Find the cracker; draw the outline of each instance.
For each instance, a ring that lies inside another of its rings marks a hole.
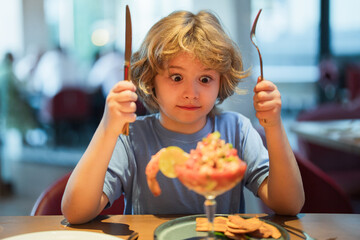
[[[245,219],[239,216],[229,216],[228,227],[229,228],[230,228],[232,232],[239,233],[245,233],[254,231],[258,229],[264,223],[259,218],[255,217],[247,219]]]
[[[242,240],[247,239],[245,234],[246,234],[252,237],[261,238],[269,238],[271,237],[277,239],[281,237],[281,232],[276,227],[261,220],[257,217],[249,218],[243,218],[238,215],[230,215],[227,217],[214,217],[214,231],[218,232],[222,232],[229,238],[237,240]],[[206,218],[196,218],[196,231],[211,231],[211,225]]]
[[[227,218],[223,217],[215,217],[214,220],[214,231],[219,232],[225,232],[227,228],[226,221],[227,223]],[[196,218],[196,231],[211,231],[211,225],[208,221],[207,218]]]
[[[238,240],[245,240],[247,239],[245,235],[243,234],[237,234],[227,231],[223,234],[226,234],[224,235],[231,239]]]

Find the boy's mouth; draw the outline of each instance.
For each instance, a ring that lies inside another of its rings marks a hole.
[[[190,105],[177,105],[177,107],[183,110],[185,110],[192,111],[197,110],[201,108],[200,106]]]

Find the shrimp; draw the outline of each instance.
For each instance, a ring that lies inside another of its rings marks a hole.
[[[159,162],[160,154],[165,150],[164,148],[162,149],[154,155],[152,157],[148,164],[147,164],[145,172],[146,173],[148,186],[153,195],[157,197],[158,196],[161,194],[161,190],[158,181],[156,180],[156,176],[159,170]]]

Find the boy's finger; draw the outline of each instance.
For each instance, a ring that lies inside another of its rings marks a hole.
[[[255,85],[254,90],[255,93],[262,91],[272,91],[276,89],[276,86],[271,82],[267,80],[263,80],[259,82]]]
[[[135,113],[136,111],[136,106],[135,102],[121,102],[123,103],[119,103],[116,108],[117,108],[118,112],[124,114],[131,113]]]
[[[118,82],[113,88],[113,91],[116,92],[120,92],[125,90],[129,90],[134,92],[136,91],[136,87],[135,86],[132,82],[128,81],[122,81]]]
[[[123,91],[115,92],[114,94],[114,98],[117,102],[121,103],[122,102],[126,102],[131,101],[135,102],[138,98],[137,94],[134,92],[129,90],[125,90]]]

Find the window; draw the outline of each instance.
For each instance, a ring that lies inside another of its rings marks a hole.
[[[253,20],[261,7],[263,10],[259,19],[256,32],[257,40],[263,58],[264,70],[268,77],[277,81],[309,81],[316,81],[318,76],[317,65],[318,56],[320,0],[305,0],[301,1],[295,0],[257,0],[251,2],[252,11],[251,15]]]
[[[132,19],[133,31],[133,49],[138,49],[146,34],[153,24],[171,12],[176,10],[183,9],[191,10],[193,4],[191,0],[184,0],[180,1],[174,0],[161,0],[153,1],[143,0],[139,0],[129,4]],[[123,50],[125,43],[125,31],[124,33],[125,25],[125,6],[127,3],[119,0],[117,10],[118,13],[116,21],[117,28],[123,31],[118,33],[119,35],[117,41],[118,48]]]
[[[6,52],[11,52],[17,54],[22,51],[23,37],[21,30],[22,23],[21,20],[22,13],[21,8],[21,2],[17,0],[11,1],[0,1],[0,37],[1,35],[0,42],[0,61],[2,60],[3,56]]]
[[[360,16],[359,12],[360,8],[360,1],[356,0],[330,0],[330,31],[331,39],[330,43],[331,51],[334,55],[360,55]]]

